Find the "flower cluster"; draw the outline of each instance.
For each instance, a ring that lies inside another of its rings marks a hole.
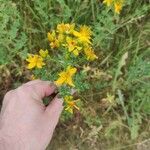
[[[106,7],[113,7],[115,12],[115,13],[120,14],[121,11],[124,3],[124,0],[105,0],[102,2],[108,6]]]
[[[71,53],[76,56],[83,52],[86,56],[88,61],[89,60],[93,60],[97,58],[97,56],[95,54],[93,49],[92,48],[91,36],[92,34],[91,30],[88,26],[82,25],[84,26],[80,26],[79,30],[75,30],[75,24],[68,24],[60,23],[62,24],[58,24],[56,30],[51,31],[53,32],[48,32],[48,39],[50,43],[50,47],[53,49],[56,48],[60,48],[64,47]]]
[[[47,34],[48,39],[50,48],[49,50],[45,50],[41,49],[38,54],[29,54],[27,59],[26,60],[28,63],[27,68],[30,69],[39,70],[35,72],[40,73],[39,69],[43,68],[41,72],[45,69],[45,72],[50,72],[48,64],[51,64],[51,61],[55,61],[55,71],[51,74],[53,74],[53,78],[47,78],[50,80],[54,81],[54,82],[58,87],[61,96],[63,96],[65,104],[66,109],[65,110],[71,113],[73,113],[73,109],[75,108],[75,109],[79,110],[79,108],[76,104],[77,100],[73,100],[73,96],[71,94],[71,90],[73,89],[77,89],[75,90],[80,91],[80,86],[81,86],[83,90],[83,85],[78,81],[82,79],[81,74],[86,74],[84,72],[82,73],[81,69],[78,69],[79,66],[84,64],[90,61],[92,61],[98,58],[94,52],[92,45],[92,32],[89,26],[83,25],[77,28],[76,29],[75,24],[66,24],[62,23],[57,25],[56,29],[49,32]],[[54,57],[48,54],[53,50],[57,51],[56,55]],[[36,74],[36,78],[38,76],[40,79],[39,75]],[[78,76],[78,78],[74,77]]]

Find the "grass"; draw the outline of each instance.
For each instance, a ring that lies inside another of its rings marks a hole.
[[[150,136],[150,122],[149,118],[150,112],[150,46],[149,36],[150,32],[149,13],[149,1],[145,0],[128,0],[120,15],[115,15],[113,11],[106,7],[101,0],[47,0],[43,1],[37,0],[36,1],[24,0],[19,1],[13,0],[0,0],[1,4],[0,9],[0,20],[1,24],[0,31],[0,75],[1,73],[0,81],[1,85],[0,90],[0,97],[1,99],[8,89],[14,88],[29,80],[30,74],[26,68],[26,64],[24,60],[29,52],[37,52],[41,47],[45,48],[49,48],[46,35],[49,30],[61,22],[74,22],[78,25],[83,24],[90,25],[94,33],[93,40],[96,53],[100,58],[90,65],[98,71],[89,74],[90,89],[79,96],[84,103],[80,112],[75,112],[74,116],[70,119],[64,120],[62,118],[57,128],[53,139],[50,145],[47,149],[56,149],[60,150],[67,149],[73,150],[78,149],[101,149],[107,150],[136,149],[149,148],[147,147]],[[52,50],[52,53],[57,53]]]

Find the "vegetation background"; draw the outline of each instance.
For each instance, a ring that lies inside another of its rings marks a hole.
[[[116,15],[114,11],[104,5],[101,0],[18,0],[0,0],[0,86],[0,96],[1,102],[4,95],[9,89],[14,88],[27,81],[29,81],[31,74],[26,68],[25,58],[29,52],[38,52],[41,47],[45,49],[49,47],[47,40],[47,32],[59,23],[63,22],[68,23],[73,22],[78,25],[85,24],[91,26],[93,33],[93,40],[96,53],[100,59],[89,65],[94,70],[92,74],[89,74],[89,81],[91,85],[90,89],[81,95],[79,95],[83,102],[80,112],[75,112],[74,116],[70,119],[65,120],[61,119],[48,150],[92,150],[118,150],[129,149],[147,150],[150,146],[150,65],[150,24],[149,20],[150,8],[150,0],[125,0],[125,4],[120,15]],[[57,51],[52,50],[53,55],[57,53]]]

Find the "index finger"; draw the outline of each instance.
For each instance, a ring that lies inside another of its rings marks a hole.
[[[52,94],[52,92],[53,94],[56,89],[57,88],[55,84],[49,81],[41,81],[39,82],[38,82],[34,84],[31,85],[32,89],[33,89],[35,94],[36,94],[37,97],[38,95],[38,99],[43,99],[43,98],[48,96]]]

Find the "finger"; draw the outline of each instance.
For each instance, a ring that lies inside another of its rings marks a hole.
[[[28,85],[26,86],[32,85],[43,81],[38,79],[37,80],[33,80],[26,83],[23,85]]]
[[[13,97],[14,99],[15,90],[10,90],[12,91],[8,91],[4,97],[2,104],[1,113],[2,114],[6,108],[9,102]]]
[[[48,116],[47,118],[49,122],[53,123],[53,127],[55,128],[56,124],[57,124],[61,113],[63,109],[63,99],[62,98],[58,98],[58,96],[56,96],[51,103],[47,106],[45,111],[45,115]]]
[[[38,94],[38,99],[43,99],[43,98],[48,96],[52,94],[56,89],[56,85],[49,81],[40,81],[42,82],[33,83],[35,84],[31,85],[34,90],[34,92],[37,96]]]

